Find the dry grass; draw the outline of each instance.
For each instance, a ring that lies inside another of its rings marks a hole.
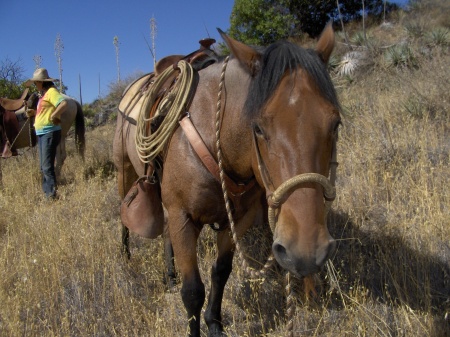
[[[306,301],[300,283],[295,283],[297,307],[294,319],[295,336],[449,336],[450,294],[450,214],[449,209],[450,97],[448,48],[434,47],[425,55],[417,53],[418,67],[385,68],[380,54],[373,60],[374,68],[359,74],[350,81],[339,79],[337,85],[345,114],[339,144],[338,197],[329,220],[330,231],[339,241],[338,250],[320,279],[322,286],[315,301]],[[135,236],[131,237],[132,259],[125,261],[119,253],[119,203],[111,157],[113,123],[87,133],[87,158],[84,163],[74,154],[73,144],[69,143],[69,153],[59,191],[61,199],[55,202],[47,202],[42,198],[36,153],[32,150],[17,158],[2,162],[3,186],[0,197],[0,336],[183,336],[186,331],[185,313],[179,293],[167,291],[163,279],[162,239],[145,240]],[[250,281],[241,273],[238,260],[227,285],[223,308],[223,316],[229,336],[285,336],[285,299],[283,271],[277,270],[264,281]],[[207,287],[210,264],[215,255],[213,231],[205,228],[199,248],[201,272]],[[264,234],[267,228],[258,228],[245,238],[247,248],[256,243],[266,248],[258,252],[247,251],[257,261],[263,261],[269,246]],[[393,26],[403,38],[402,19]],[[389,36],[390,43],[394,40],[392,32]]]

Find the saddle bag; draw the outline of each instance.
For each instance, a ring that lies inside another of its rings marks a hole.
[[[144,176],[138,179],[132,186],[121,204],[120,211],[122,223],[131,231],[143,237],[154,239],[163,233],[164,225],[164,213],[159,193],[159,183],[154,177]]]

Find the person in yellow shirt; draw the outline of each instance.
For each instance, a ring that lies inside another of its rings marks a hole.
[[[55,168],[56,151],[61,139],[61,128],[60,121],[62,113],[67,109],[67,102],[64,97],[56,88],[54,84],[55,79],[49,77],[48,72],[45,68],[38,68],[33,74],[32,78],[25,82],[25,86],[29,86],[34,83],[39,92],[40,96],[36,111],[29,110],[28,115],[36,114],[34,125],[38,141],[40,164],[40,169],[42,173],[42,187],[45,194],[48,199],[55,199],[57,187]]]

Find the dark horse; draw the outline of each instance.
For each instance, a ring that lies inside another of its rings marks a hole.
[[[25,108],[36,109],[39,98],[37,93],[33,93],[24,101],[5,99],[0,99],[0,132],[3,127],[5,130],[5,135],[9,135],[8,140],[14,149],[19,149],[34,146],[36,142],[30,140],[35,137],[33,125],[33,118],[27,119],[25,112]],[[57,148],[56,163],[55,169],[58,176],[60,175],[61,169],[66,158],[65,140],[71,127],[75,124],[75,141],[77,152],[80,156],[84,157],[85,143],[85,126],[84,115],[80,103],[68,96],[64,95],[68,103],[66,111],[61,115],[61,141]],[[3,120],[3,115],[6,113],[4,105],[8,111],[8,107],[12,107],[15,115],[15,127],[18,130],[8,130],[8,126]]]
[[[300,277],[318,272],[333,252],[335,243],[326,226],[327,201],[334,198],[329,192],[330,183],[327,178],[335,149],[338,126],[340,122],[339,105],[333,84],[327,72],[326,65],[334,46],[334,32],[329,25],[322,34],[314,50],[306,50],[290,42],[278,42],[264,49],[250,47],[221,33],[232,54],[230,58],[222,59],[197,73],[198,86],[188,108],[191,121],[209,151],[222,166],[227,193],[231,200],[231,210],[238,238],[259,219],[267,219],[268,207],[275,211],[275,219],[272,250],[276,261],[284,268]],[[189,321],[189,336],[200,337],[200,314],[205,301],[205,287],[200,276],[197,258],[197,241],[204,224],[217,224],[222,230],[217,233],[217,258],[211,270],[211,285],[205,317],[210,336],[223,336],[221,306],[225,285],[231,272],[235,244],[230,234],[230,220],[221,183],[204,164],[190,142],[184,129],[176,128],[163,153],[164,163],[161,186],[162,201],[167,211],[167,224],[182,282],[181,294]],[[290,187],[280,200],[274,201],[272,195],[287,183],[308,176],[312,179],[300,179],[301,183]],[[242,194],[235,194],[230,187],[234,185],[248,186]],[[217,121],[220,121],[220,132],[216,132]],[[216,118],[216,111],[220,111],[220,118]]]

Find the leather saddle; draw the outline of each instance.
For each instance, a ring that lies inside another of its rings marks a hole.
[[[20,109],[24,104],[24,102],[29,90],[27,87],[19,99],[0,98],[0,104],[5,110],[10,111],[15,111]]]
[[[24,104],[29,89],[27,88],[22,94],[21,98],[17,99],[0,98],[0,104],[4,111],[0,115],[0,144],[3,149],[1,155],[2,158],[8,158],[17,155],[17,151],[13,143],[20,131],[19,124],[15,111],[19,110]]]
[[[140,110],[138,104],[143,98],[158,75],[159,75],[170,66],[176,67],[178,62],[182,60],[190,63],[195,70],[200,70],[217,61],[217,56],[214,51],[210,49],[211,45],[216,42],[214,39],[208,38],[199,41],[200,47],[199,49],[187,55],[174,55],[166,56],[156,63],[154,72],[145,75],[129,85],[125,90],[119,105],[119,111],[126,120],[135,125]],[[162,91],[161,96],[170,88],[177,76],[175,75],[166,81],[167,85]],[[156,106],[151,109],[156,111]]]
[[[183,60],[191,64],[194,69],[198,70],[202,69],[206,67],[213,62],[210,56],[216,56],[213,50],[209,49],[211,45],[217,41],[211,38],[199,40],[200,45],[199,49],[187,55],[171,55],[164,58],[157,62],[154,73],[156,77],[157,76],[170,66],[176,66],[178,61]],[[203,63],[203,61],[207,59],[211,61]]]

